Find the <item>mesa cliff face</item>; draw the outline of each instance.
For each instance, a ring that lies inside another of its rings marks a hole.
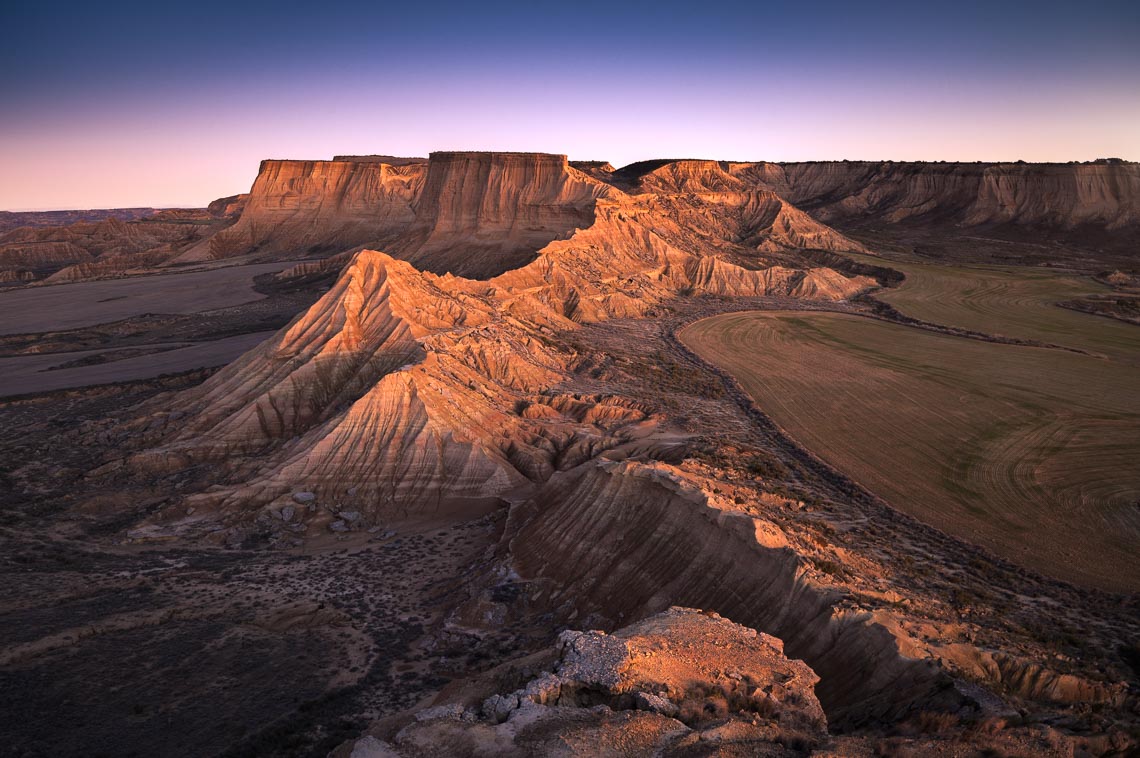
[[[774,192],[828,223],[879,221],[893,223],[909,220],[946,221],[968,227],[995,224],[1070,228],[1089,224],[1111,230],[1140,225],[1140,164],[1014,164],[863,162],[760,163],[697,160],[683,160],[640,163],[606,175],[634,191],[707,192],[763,188]]]
[[[181,260],[200,260],[232,257],[249,253],[302,257],[316,253],[335,253],[367,242],[391,239],[414,220],[412,204],[422,184],[425,172],[422,164],[394,165],[370,160],[299,161],[293,160],[265,160],[262,164],[236,225],[186,252]]]
[[[882,217],[891,222],[926,216],[945,217],[964,226],[1008,223],[1067,228],[1091,223],[1111,230],[1140,223],[1140,166],[1129,164],[1040,164],[830,164],[785,164],[771,185],[790,199],[812,209],[821,219],[834,221],[866,214]]]
[[[565,156],[533,153],[452,153],[433,153],[428,162],[372,156],[330,161],[264,161],[243,214],[235,226],[184,254],[183,260],[230,257],[252,253],[272,256],[326,254],[367,246],[385,250],[426,270],[484,278],[523,265],[545,244],[590,224],[595,201],[614,190],[570,167]]]
[[[460,274],[476,273],[467,262],[473,259],[499,259],[499,270],[513,269],[529,261],[536,251],[552,240],[590,225],[596,200],[613,193],[610,187],[590,179],[569,166],[565,156],[521,153],[432,153],[425,183],[415,207],[418,224],[413,234],[427,234],[421,246],[407,251],[408,259],[427,270],[445,270]]]

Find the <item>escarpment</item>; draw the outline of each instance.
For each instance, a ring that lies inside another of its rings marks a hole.
[[[221,198],[190,217],[162,210],[144,221],[111,219],[68,226],[13,229],[0,236],[0,270],[9,281],[39,280],[63,269],[59,282],[126,274],[175,263],[246,258],[261,260],[328,257],[365,248],[381,249],[424,270],[483,279],[526,265],[543,246],[591,225],[598,205],[629,194],[656,197],[680,196],[711,203],[716,197],[751,196],[753,245],[766,252],[800,249],[867,251],[818,222],[848,230],[925,229],[933,226],[960,236],[992,229],[1033,242],[1060,240],[1079,249],[1129,251],[1140,234],[1140,165],[1109,162],[1087,164],[836,162],[786,163],[691,160],[647,160],[617,169],[603,161],[567,161],[566,156],[536,153],[437,152],[426,158],[378,155],[336,156],[332,161],[264,160],[250,193]]]
[[[903,658],[894,637],[867,615],[838,613],[833,606],[836,598],[806,579],[803,564],[778,527],[703,489],[680,468],[661,463],[595,462],[552,479],[530,502],[512,511],[511,550],[523,575],[550,578],[573,590],[579,612],[598,611],[607,619],[640,618],[674,604],[690,604],[715,611],[783,638],[789,655],[803,659],[822,677],[817,692],[832,720],[846,725],[898,718],[919,702],[929,705],[947,681],[930,662]]]
[[[943,222],[964,227],[1010,224],[1028,227],[1056,228],[1095,227],[1113,231],[1140,226],[1140,165],[1124,163],[1065,164],[983,163],[829,162],[787,163],[682,160],[641,162],[607,174],[608,179],[632,192],[677,192],[700,193],[767,189],[827,223],[860,226],[868,223]]]
[[[429,162],[424,188],[415,206],[417,224],[411,235],[424,235],[423,243],[408,251],[405,243],[397,246],[397,252],[405,250],[408,259],[429,270],[444,270],[467,275],[477,275],[469,261],[486,259],[498,261],[498,271],[516,268],[532,260],[535,252],[547,243],[592,223],[593,208],[598,198],[613,194],[613,190],[570,167],[565,156],[521,153],[433,153]]]
[[[462,154],[443,159],[460,165],[440,167],[433,196],[459,207],[477,201],[490,209],[480,217],[504,230],[523,224],[515,209],[535,204],[487,197],[485,187],[506,184],[530,187],[536,197],[559,196],[595,205],[593,224],[541,249],[532,263],[485,281],[422,272],[384,252],[359,252],[334,287],[292,325],[155,415],[149,448],[131,458],[131,466],[160,471],[208,461],[224,461],[228,485],[202,495],[198,517],[211,508],[236,525],[300,486],[376,521],[446,511],[453,500],[485,503],[651,432],[658,422],[627,401],[603,397],[573,398],[559,390],[578,357],[549,337],[584,322],[643,315],[681,293],[753,296],[776,295],[837,300],[867,289],[874,281],[801,264],[789,246],[813,233],[842,245],[843,237],[791,210],[771,194],[733,193],[692,201],[665,196],[594,198],[597,185],[567,175],[564,158],[533,162],[531,156],[495,155],[479,161]],[[797,237],[775,222],[781,213],[790,214]],[[513,170],[528,180],[503,178]]]
[[[180,260],[202,260],[226,258],[253,253],[264,256],[293,257],[299,258],[315,254],[332,254],[369,243],[376,244],[392,240],[415,219],[412,204],[423,182],[424,165],[415,163],[394,165],[369,159],[328,161],[264,160],[240,216],[234,226],[187,251]]]
[[[964,226],[1007,223],[1066,228],[1094,224],[1110,230],[1140,225],[1140,166],[1133,164],[960,164],[834,163],[830,164],[785,164],[771,187],[825,220],[851,220],[868,215],[893,222],[926,217],[943,218]]]
[[[616,190],[569,166],[565,156],[533,153],[434,152],[429,159],[390,159],[386,156],[340,156],[332,161],[264,161],[240,220],[231,228],[187,252],[182,260],[230,257],[252,253],[275,257],[331,254],[362,247],[380,248],[425,270],[483,278],[526,264],[542,246],[591,223],[594,203]]]

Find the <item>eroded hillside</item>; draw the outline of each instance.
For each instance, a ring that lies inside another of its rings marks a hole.
[[[682,754],[802,754],[810,749],[869,751],[880,737],[900,749],[1123,752],[1136,745],[1135,599],[1060,584],[897,512],[784,435],[731,379],[687,352],[676,330],[709,314],[762,308],[884,316],[863,297],[895,275],[839,254],[876,252],[820,221],[796,205],[794,183],[814,204],[826,193],[787,166],[665,161],[615,172],[607,163],[570,165],[562,155],[434,153],[427,162],[376,157],[327,162],[266,161],[245,209],[231,228],[195,245],[187,258],[347,252],[326,262],[302,262],[285,277],[335,275],[333,285],[286,327],[203,382],[86,425],[71,442],[99,449],[65,492],[38,460],[9,475],[67,513],[69,533],[126,542],[125,551],[174,545],[209,555],[282,556],[280,563],[257,564],[292,595],[312,601],[301,622],[248,618],[210,595],[218,623],[250,624],[293,641],[298,629],[345,640],[338,655],[353,656],[325,695],[257,724],[241,745],[326,745],[330,734],[355,737],[372,721],[371,735],[343,750],[352,754],[523,753],[536,746],[576,745],[579,755],[616,741]],[[615,632],[563,636],[554,653],[548,648],[562,629]],[[21,648],[22,662],[40,655],[34,641]],[[1119,214],[1096,217],[1103,226],[1128,223]],[[398,630],[398,646],[385,646],[378,636]],[[350,736],[331,727],[349,713]],[[674,604],[724,615],[668,610]]]

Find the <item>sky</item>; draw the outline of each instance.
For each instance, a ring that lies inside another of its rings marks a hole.
[[[1085,161],[1108,156],[1140,161],[1140,1],[1110,1],[786,2],[532,0],[528,2],[390,2],[197,0],[191,3],[16,1],[7,5],[0,31],[0,210],[201,206],[215,198],[249,190],[262,158],[330,158],[335,154],[425,155],[432,150],[534,150],[623,164],[648,158],[681,157],[776,161],[844,159]]]

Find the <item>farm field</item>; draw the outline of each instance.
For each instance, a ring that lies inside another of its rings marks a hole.
[[[899,509],[1011,560],[1063,579],[1114,590],[1140,589],[1140,565],[1134,559],[1140,545],[1140,399],[1135,391],[1135,352],[1128,354],[1123,343],[1109,355],[1093,356],[1053,349],[997,344],[951,336],[847,314],[748,312],[711,317],[686,327],[678,336],[699,356],[733,374],[766,413],[798,442]],[[969,311],[966,295],[948,290],[963,279],[950,273],[939,284],[922,283],[920,287],[945,287],[943,300],[921,315],[926,319],[943,309],[950,317]],[[1064,314],[1093,324],[1081,333],[1064,333],[1053,339],[1080,347],[1092,343],[1097,328],[1116,328],[1116,323],[1081,313]],[[1026,321],[1013,305],[986,305],[1008,315],[1002,323],[1014,326]],[[1011,298],[1031,313],[1038,307],[1038,294]],[[1009,295],[980,299],[991,304]],[[1033,291],[1029,284],[1011,290]]]
[[[952,266],[904,261],[856,254],[845,254],[860,262],[893,268],[904,273],[907,279],[897,287],[878,291],[874,296],[912,318],[1001,336],[1038,341],[1108,355],[1127,362],[1140,363],[1140,329],[1126,323],[1058,307],[1054,303],[1088,296],[1109,294],[1111,289],[1089,278],[1040,268],[1017,268],[990,266]]]

